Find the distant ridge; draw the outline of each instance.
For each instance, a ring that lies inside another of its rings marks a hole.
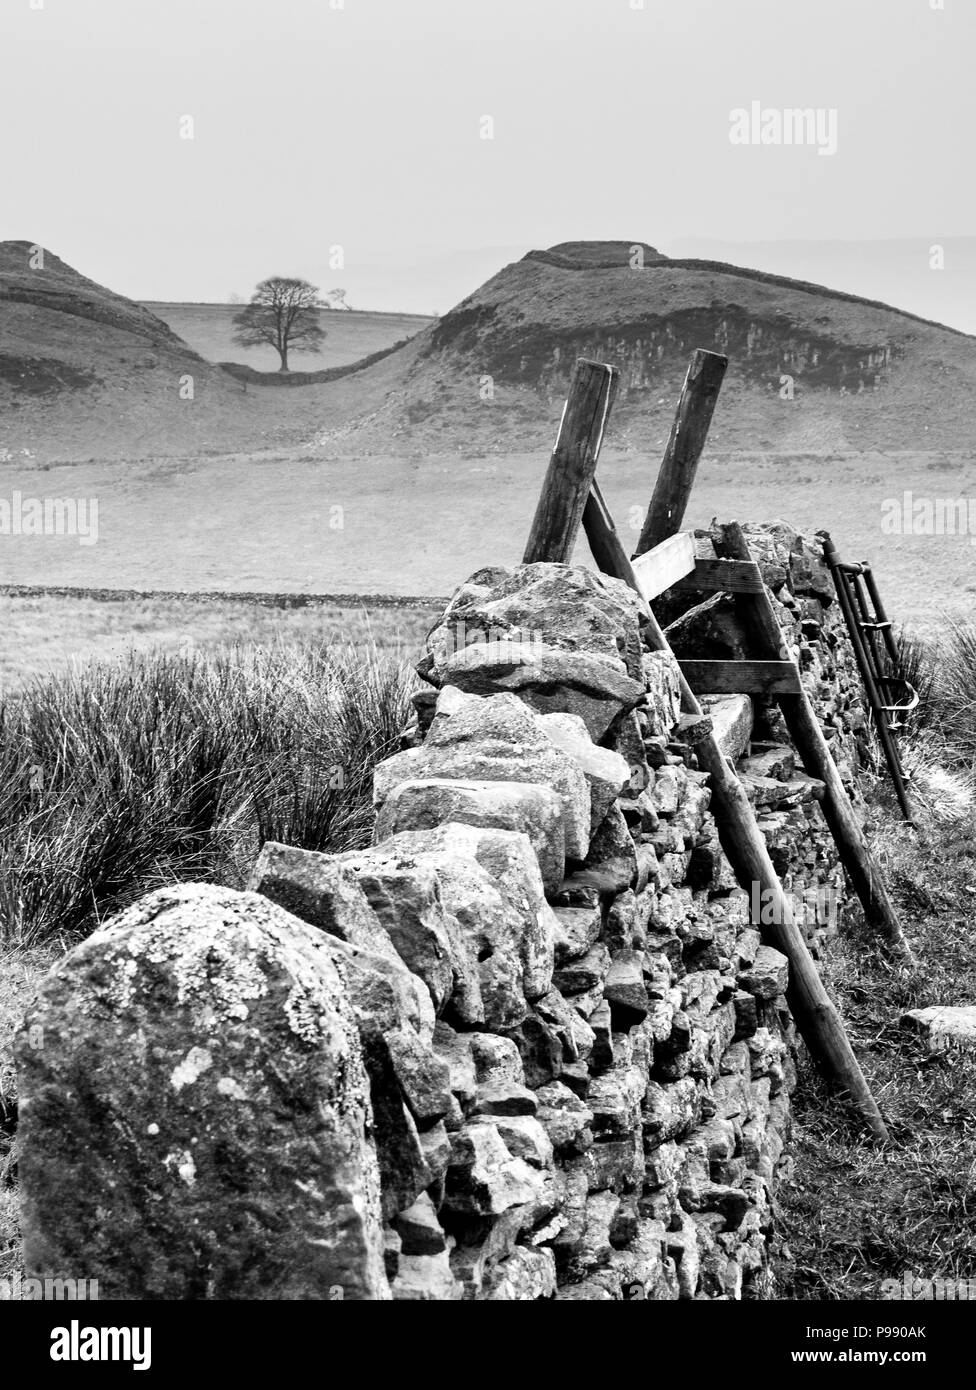
[[[531,250],[523,259],[540,261],[545,264],[567,269],[618,269],[623,265],[630,265],[638,249],[642,253],[644,265],[665,262],[669,259],[647,243],[638,242],[607,241],[603,242],[569,242],[561,243],[547,250]]]
[[[550,446],[576,358],[611,362],[621,374],[607,446],[657,450],[666,438],[690,352],[698,346],[728,355],[730,365],[708,442],[711,450],[853,455],[872,450],[972,450],[976,431],[976,337],[856,294],[718,261],[667,258],[646,241],[561,242],[506,266],[446,314],[391,348],[391,323],[365,341],[357,328],[330,364],[285,378],[291,390],[271,390],[266,372],[205,359],[157,315],[80,274],[48,251],[41,269],[30,268],[35,246],[26,241],[0,243],[0,461],[21,454],[68,459],[223,454],[299,447],[311,457],[342,454],[521,453]],[[351,323],[354,312],[334,311],[336,324]],[[173,320],[188,333],[194,317]]]
[[[452,448],[515,452],[550,442],[576,357],[588,357],[614,364],[622,375],[609,438],[630,447],[666,434],[690,352],[696,346],[727,354],[731,363],[709,440],[712,448],[858,452],[870,448],[971,448],[976,394],[976,337],[858,295],[718,261],[667,258],[646,241],[562,242],[510,264],[378,366],[357,373],[355,397],[335,384],[322,386],[324,411],[319,443],[378,449],[400,440],[416,448]]]
[[[377,318],[390,318],[412,320],[422,323],[428,323],[433,315],[394,310],[367,310],[351,308],[337,309],[325,305],[321,311],[326,315],[340,315],[344,318],[348,317]],[[134,302],[158,317],[165,319],[165,315],[156,315],[156,310],[168,310],[180,308],[214,308],[240,310],[245,304],[230,304],[225,301],[214,300],[200,301],[165,301],[146,299],[141,299]]]
[[[660,266],[670,269],[679,268],[707,270],[771,285],[800,290],[827,298],[842,300],[886,311],[976,341],[976,336],[889,304],[845,291],[830,289],[817,283],[718,261],[694,258],[670,258],[644,243],[566,243],[546,251],[530,250],[523,259],[536,261],[562,269],[577,270],[610,269],[617,270],[627,264],[635,247],[639,245],[645,254],[642,270]],[[599,247],[588,255],[574,253],[577,247]],[[626,251],[626,257],[620,254],[621,247]]]

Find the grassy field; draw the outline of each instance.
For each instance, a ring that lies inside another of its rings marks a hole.
[[[439,609],[309,607],[286,609],[230,601],[162,600],[98,601],[90,598],[14,597],[0,595],[0,693],[20,688],[34,677],[52,674],[88,661],[113,661],[154,650],[172,656],[232,649],[249,644],[264,647],[308,646],[323,650],[341,646],[369,646],[382,656],[411,663],[421,652],[425,635]]]
[[[513,455],[395,455],[322,457],[313,452],[291,451],[188,459],[39,466],[28,460],[0,464],[0,496],[98,498],[98,543],[85,546],[71,536],[0,537],[0,583],[148,589],[447,595],[468,573],[486,564],[519,562],[546,466],[545,451]],[[976,497],[976,454],[874,452],[866,454],[707,454],[701,466],[685,524],[706,526],[711,519],[783,518],[809,532],[829,528],[845,559],[872,561],[892,617],[919,625],[970,612],[976,590],[976,553],[970,535],[885,535],[883,503],[911,491],[916,498]],[[626,541],[636,539],[664,440],[653,440],[648,455],[609,449],[599,463],[603,488]],[[586,560],[585,540],[577,554]]]
[[[372,767],[397,749],[417,678],[407,664],[370,646],[250,645],[172,655],[155,650],[42,678],[0,701],[0,937],[13,948],[78,937],[153,887],[172,881],[206,879],[242,888],[261,842],[270,838],[312,849],[343,849],[368,843],[372,827]]]
[[[312,371],[348,364],[409,338],[434,320],[411,314],[349,311],[322,311],[318,317],[327,336],[321,353],[313,354],[296,348],[289,355],[289,366],[295,371]],[[142,306],[164,322],[195,351],[210,362],[239,362],[262,371],[277,371],[280,365],[277,353],[270,347],[241,347],[233,341],[233,317],[240,312],[241,305],[147,302]]]

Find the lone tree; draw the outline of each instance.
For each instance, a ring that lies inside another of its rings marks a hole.
[[[305,280],[282,277],[271,277],[258,284],[249,304],[233,319],[235,326],[234,341],[243,346],[269,344],[278,352],[281,361],[280,372],[288,372],[288,349],[299,345],[307,352],[320,352],[326,335],[319,323],[318,312],[320,305],[318,289]]]

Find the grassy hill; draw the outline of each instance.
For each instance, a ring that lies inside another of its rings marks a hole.
[[[80,275],[48,252],[43,272],[28,269],[28,242],[0,244],[0,419],[0,450],[31,449],[37,457],[68,460],[169,456],[301,448],[322,456],[399,453],[510,454],[550,446],[575,358],[585,355],[618,365],[622,380],[611,428],[616,447],[642,450],[667,434],[689,353],[696,346],[725,352],[731,364],[710,436],[709,450],[831,454],[883,450],[969,450],[975,433],[976,338],[850,294],[717,262],[668,259],[643,242],[640,269],[631,242],[563,243],[508,265],[438,321],[412,316],[323,312],[329,336],[323,356],[296,357],[295,366],[323,376],[285,393],[231,377],[216,362],[272,369],[275,361],[250,356],[232,343],[231,305],[135,305]],[[188,375],[194,380],[192,401],[180,392]]]
[[[90,280],[45,249],[42,264],[32,269],[35,247],[27,241],[0,242],[0,458],[32,456],[41,460],[129,459],[159,455],[193,456],[298,445],[321,420],[323,403],[309,394],[249,389],[216,363],[233,358],[259,368],[274,365],[231,345],[232,306],[157,306],[168,312],[162,316]],[[402,340],[427,320],[395,315],[364,315],[334,312],[327,317],[344,322],[330,333],[326,353],[308,363],[335,369]]]
[[[976,339],[875,302],[801,282],[714,262],[667,259],[645,245],[643,269],[631,268],[631,243],[565,243],[508,266],[386,361],[357,375],[355,398],[338,383],[322,389],[325,421],[321,439],[379,448],[396,437],[426,448],[486,447],[501,452],[551,440],[573,363],[581,355],[611,362],[621,369],[621,388],[614,414],[613,436],[626,447],[666,433],[691,348],[703,347],[728,354],[731,365],[712,431],[711,447],[772,449],[788,452],[888,448],[966,448],[973,438],[973,389],[976,385]],[[781,396],[782,377],[793,378],[793,399]]]
[[[46,250],[42,267],[31,268],[31,244],[15,241],[0,243],[0,451],[17,452],[27,449],[41,457],[52,450],[64,457],[145,453],[160,446],[197,451],[217,446],[240,413],[242,392],[240,385],[199,355],[148,310],[89,280]]]

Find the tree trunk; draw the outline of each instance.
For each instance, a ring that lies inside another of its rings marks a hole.
[[[279,368],[279,372],[289,372],[288,359],[288,346],[286,342],[285,346],[277,348],[281,360],[281,364]]]

